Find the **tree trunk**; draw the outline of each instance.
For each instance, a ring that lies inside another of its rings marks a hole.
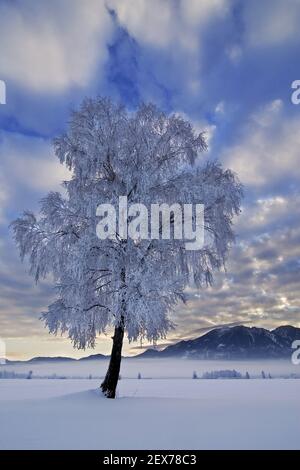
[[[123,289],[121,299],[121,309],[120,322],[115,327],[113,339],[113,344],[109,366],[104,380],[101,385],[101,389],[104,395],[108,398],[115,398],[117,385],[119,378],[120,369],[121,361],[121,357],[123,342],[125,325],[126,305],[124,291]],[[121,283],[122,287],[125,287],[126,273],[123,267],[120,274]]]
[[[116,326],[114,331],[112,352],[108,369],[104,380],[101,385],[101,389],[104,394],[107,398],[115,398],[117,385],[119,378],[120,369],[121,361],[121,356],[124,334],[124,320],[122,316],[120,325]]]

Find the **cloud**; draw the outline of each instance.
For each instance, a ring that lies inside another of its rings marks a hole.
[[[184,0],[180,0],[180,13],[185,21],[189,26],[193,26],[198,27],[207,23],[212,17],[217,16],[223,16],[228,13],[231,1],[225,0],[203,0],[200,2],[197,0],[191,0],[187,2]]]
[[[42,92],[53,93],[61,92],[74,85],[82,87],[87,85],[98,65],[104,63],[107,57],[107,45],[112,33],[112,22],[103,0],[91,0],[87,2],[79,0],[51,0],[51,2],[29,0],[25,1],[5,2],[0,4],[0,67],[1,73],[9,85],[9,79],[35,92]]]
[[[246,40],[250,46],[261,47],[277,46],[283,43],[295,40],[299,41],[299,32],[300,12],[298,0],[266,0],[263,2],[258,0],[244,3],[245,33]]]
[[[36,285],[28,273],[28,265],[22,264],[18,258],[18,254],[12,239],[11,234],[6,234],[6,237],[2,237],[0,247],[0,330],[2,338],[12,337],[29,336],[36,334],[41,330],[41,326],[38,320],[41,312],[45,307],[53,296],[53,289],[46,280],[38,285]]]
[[[200,2],[196,0],[181,0],[177,2],[170,0],[154,0],[150,1],[144,0],[107,0],[109,7],[115,11],[118,22],[137,43],[141,48],[138,63],[145,65],[146,61],[149,68],[148,74],[163,87],[170,88],[180,88],[182,93],[185,92],[185,102],[189,93],[195,98],[199,93],[201,85],[201,78],[200,66],[204,40],[203,36],[211,21],[225,19],[229,10],[229,3],[225,0],[204,0]],[[147,92],[149,88],[149,77],[142,74],[137,78],[142,82],[138,84],[142,97],[148,99]],[[154,84],[152,79],[152,90]]]
[[[109,7],[115,10],[120,24],[125,27],[132,36],[141,43],[159,47],[164,47],[169,45],[173,39],[173,27],[174,15],[171,1],[162,2],[159,0],[152,0],[151,2],[144,0],[108,0]]]
[[[5,215],[5,208],[8,198],[9,192],[7,186],[4,182],[4,180],[2,176],[0,179],[0,225],[6,223],[7,221]]]
[[[202,0],[200,3],[198,0],[180,1],[177,8],[172,0],[160,1],[162,0],[153,0],[150,2],[146,0],[108,0],[109,6],[115,10],[120,23],[139,43],[161,48],[167,48],[173,45],[179,45],[185,49],[198,49],[198,35],[201,27],[206,25],[212,17],[224,15],[227,10],[228,3],[224,0]]]
[[[299,158],[300,138],[299,130],[300,124],[300,119],[297,115],[295,116],[286,117],[284,113],[283,104],[280,100],[275,100],[262,107],[250,116],[247,122],[243,127],[235,143],[223,151],[222,160],[239,175],[242,182],[246,185],[256,187],[266,187],[282,180],[287,184],[292,183],[295,179],[299,180],[300,176]]]
[[[226,49],[226,53],[231,61],[235,64],[238,64],[242,57],[243,53],[242,47],[241,46],[237,44],[232,44],[234,45],[229,45]]]
[[[0,142],[0,166],[3,177],[16,192],[21,186],[31,190],[44,191],[59,189],[62,181],[70,178],[70,173],[65,167],[60,164],[53,151],[51,143],[45,139],[17,134],[3,133]]]
[[[7,236],[7,227],[13,218],[20,214],[25,209],[37,209],[38,200],[49,191],[64,191],[61,185],[62,181],[70,179],[70,173],[65,167],[60,164],[53,151],[52,145],[48,140],[36,137],[26,136],[21,134],[2,132],[0,135],[0,231],[3,226],[4,232],[4,237]]]
[[[240,237],[244,239],[257,236],[257,234],[266,231],[271,232],[280,228],[285,227],[293,228],[299,224],[295,216],[298,212],[300,204],[300,197],[299,193],[293,191],[286,195],[280,194],[269,196],[260,197],[245,206],[238,221],[238,232]]]

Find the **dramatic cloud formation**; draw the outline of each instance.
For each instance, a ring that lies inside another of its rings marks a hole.
[[[189,0],[42,0],[1,0],[0,5],[0,79],[5,80],[7,89],[7,105],[0,105],[0,334],[5,339],[9,357],[22,357],[41,354],[74,354],[67,339],[50,337],[38,318],[54,296],[51,278],[36,286],[28,274],[28,266],[21,264],[8,227],[10,221],[25,209],[37,210],[39,200],[48,190],[61,190],[60,181],[69,177],[68,172],[56,161],[51,143],[53,137],[64,131],[70,110],[78,105],[84,96],[108,95],[134,109],[140,101],[154,101],[167,112],[180,112],[191,120],[197,129],[206,130],[209,146],[205,159],[220,159],[223,165],[236,171],[246,188],[242,215],[236,222],[237,242],[227,262],[227,272],[216,274],[214,287],[198,292],[192,285],[188,290],[189,303],[185,306],[178,306],[174,318],[178,326],[165,342],[197,336],[217,325],[244,323],[272,327],[287,323],[300,326],[300,193],[299,189],[300,171],[300,107],[291,103],[291,83],[300,77],[297,59],[300,48],[300,6],[298,0]],[[110,336],[98,339],[97,352],[110,352]],[[136,352],[135,346],[126,344],[125,352]]]

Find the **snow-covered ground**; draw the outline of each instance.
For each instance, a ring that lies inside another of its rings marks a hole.
[[[300,380],[275,378],[271,380],[253,379],[191,380],[191,371],[195,370],[200,373],[202,366],[198,360],[198,367],[188,361],[170,361],[167,368],[159,361],[149,362],[132,360],[123,365],[122,378],[119,384],[117,401],[105,399],[98,393],[99,379],[68,379],[60,380],[38,379],[34,380],[12,379],[0,380],[0,449],[239,449],[300,449]],[[63,365],[46,365],[39,364],[40,371],[62,373]],[[274,362],[272,370],[264,365],[265,371],[275,375],[275,371],[283,372]],[[124,378],[128,376],[136,377],[139,373],[152,375],[153,379]],[[214,369],[233,369],[232,364],[223,365],[219,363]],[[213,370],[212,364],[206,364],[202,370]],[[244,364],[250,374],[255,375],[249,364]],[[64,373],[74,364],[65,364]],[[242,372],[242,368],[235,363],[234,368]],[[262,364],[257,364],[257,374],[262,368]],[[83,373],[92,373],[89,368]],[[76,375],[72,368],[71,374]]]

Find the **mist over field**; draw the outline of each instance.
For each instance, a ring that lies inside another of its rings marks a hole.
[[[185,379],[192,378],[194,370],[200,378],[204,372],[219,370],[235,370],[245,375],[247,371],[254,378],[261,378],[261,372],[264,370],[266,374],[270,373],[274,377],[289,377],[294,374],[300,376],[300,366],[295,365],[289,360],[241,361],[219,361],[184,359],[147,359],[123,358],[121,368],[121,378],[136,379],[140,372],[142,378],[153,379],[161,379],[168,378]],[[107,369],[109,358],[105,359],[80,361],[68,361],[50,362],[9,364],[0,366],[0,371],[12,371],[18,374],[26,374],[31,370],[33,373],[33,379],[35,376],[44,377],[56,375],[57,377],[68,378],[76,377],[83,378],[88,378],[89,376],[103,378]],[[1,382],[0,383],[0,395],[1,393]]]

